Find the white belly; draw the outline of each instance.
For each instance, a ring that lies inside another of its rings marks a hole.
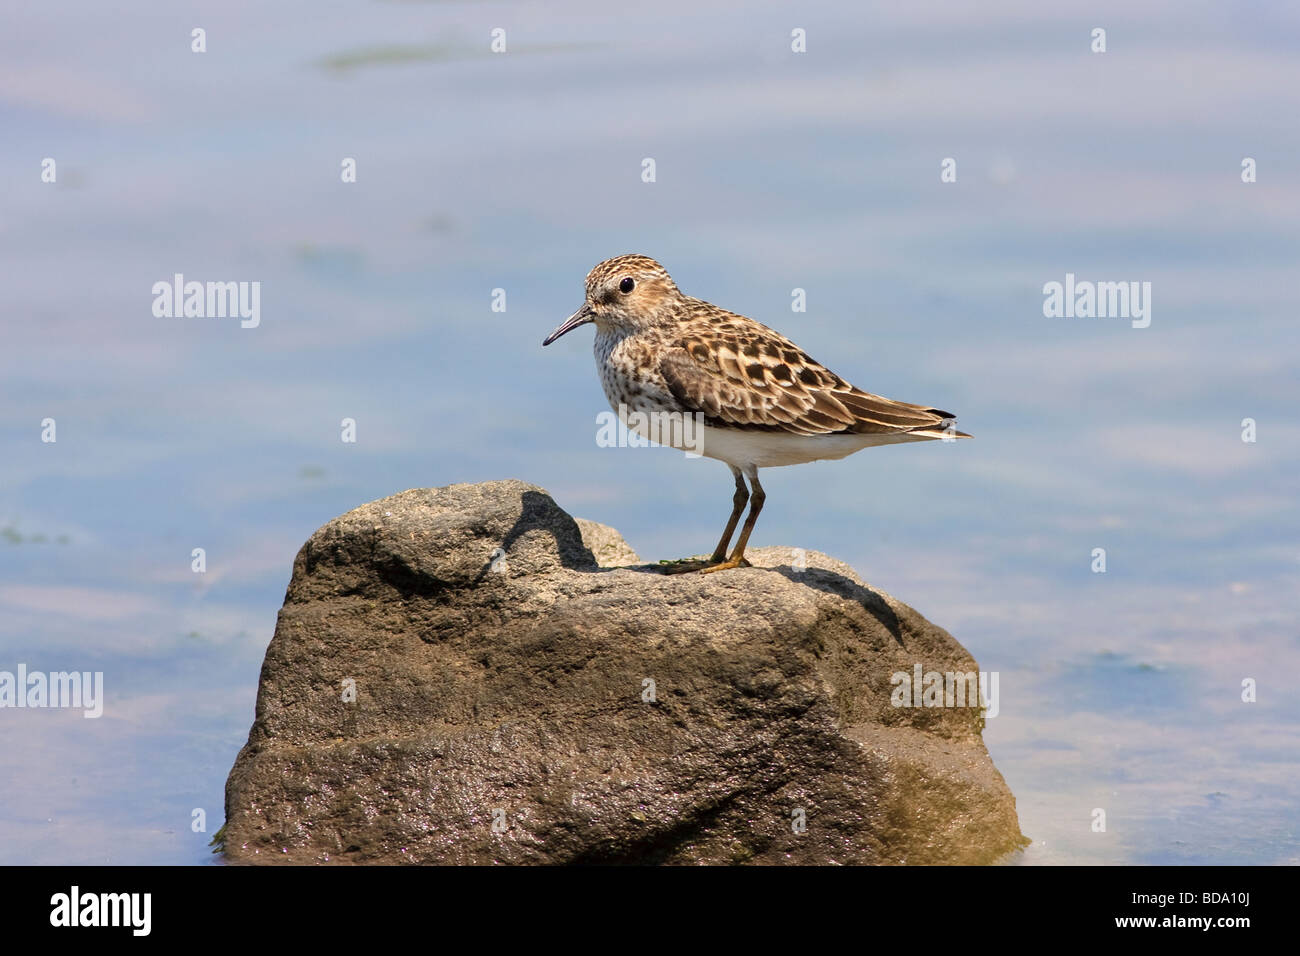
[[[745,431],[704,426],[699,451],[703,456],[720,460],[740,468],[753,467],[758,468],[784,466],[820,460],[841,459],[864,448],[887,444],[931,440],[923,436],[900,434],[871,435],[861,434],[841,434],[817,436],[804,436],[764,431]]]
[[[897,434],[842,434],[818,436],[805,436],[758,430],[745,430],[711,427],[690,415],[634,412],[624,418],[624,424],[631,430],[656,443],[697,455],[723,461],[742,469],[786,466],[814,461],[839,459],[867,447],[906,442],[933,440],[936,436]]]

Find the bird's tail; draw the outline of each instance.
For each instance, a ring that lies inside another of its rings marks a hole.
[[[908,430],[908,435],[943,440],[951,440],[969,438],[974,438],[970,434],[956,430],[956,418],[949,413],[936,409],[929,409],[933,413],[942,417],[943,421],[937,424],[920,426]]]

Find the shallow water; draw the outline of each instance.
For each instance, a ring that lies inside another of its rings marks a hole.
[[[861,388],[955,410],[976,441],[872,449],[846,460],[764,472],[768,501],[754,541],[828,551],[952,632],[1000,682],[1000,710],[984,734],[1034,843],[1012,863],[1297,863],[1300,730],[1296,496],[1300,343],[1293,296],[1300,200],[1296,12],[1278,3],[1240,13],[1207,5],[912,4],[902,11],[829,3],[812,12],[672,3],[646,8],[376,2],[232,4],[198,15],[79,4],[8,10],[0,37],[0,171],[6,304],[0,378],[0,669],[103,671],[106,703],[99,720],[66,710],[0,710],[0,862],[202,863],[222,817],[223,781],[252,721],[257,675],[297,548],[317,526],[360,503],[411,487],[517,476],[546,487],[569,512],[616,526],[648,560],[706,551],[727,515],[732,487],[725,469],[662,449],[599,448],[593,440],[602,400],[584,329],[542,352],[539,341],[580,303],[584,272],[599,259],[634,250],[660,258],[684,290],[776,326]],[[174,276],[261,282],[261,321],[154,317],[151,286]],[[1070,274],[1086,280],[1151,282],[1151,321],[1043,317],[1043,285]],[[1107,27],[1108,53],[1089,52],[1094,25]],[[808,53],[789,52],[793,27],[807,29]],[[190,52],[191,27],[207,29],[207,53]],[[506,29],[507,53],[488,52],[493,27]],[[340,182],[342,158],[357,159],[358,182]],[[57,160],[57,183],[40,182],[42,158]],[[957,159],[957,182],[939,182],[944,157]],[[1241,182],[1243,156],[1257,160],[1258,182]],[[357,442],[340,441],[341,419],[357,420]],[[791,312],[793,288],[806,289],[807,312]],[[1257,703],[1241,702],[1245,679],[1258,681]],[[656,159],[656,182],[641,182],[643,158]],[[192,549],[205,548],[207,572],[192,572]],[[56,420],[57,442],[41,442],[43,419]],[[1242,419],[1256,420],[1257,441],[1242,442]]]

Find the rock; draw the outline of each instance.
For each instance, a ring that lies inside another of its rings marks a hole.
[[[578,518],[576,520],[583,542],[592,553],[600,567],[608,568],[640,564],[640,558],[615,529],[586,519]]]
[[[233,863],[988,863],[1022,845],[1013,797],[985,751],[978,707],[891,707],[892,674],[976,671],[974,660],[950,635],[907,606],[867,586],[844,564],[815,552],[770,547],[750,552],[755,567],[708,575],[666,575],[656,566],[610,567],[637,557],[613,528],[573,520],[541,489],[517,480],[409,491],[364,505],[324,525],[302,547],[263,667],[253,727],[227,781],[224,853]]]

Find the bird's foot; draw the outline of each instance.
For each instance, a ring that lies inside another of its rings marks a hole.
[[[677,560],[664,560],[659,562],[660,567],[664,573],[669,575],[693,572],[703,570],[713,563],[710,559],[681,559]]]
[[[712,564],[706,567],[700,569],[700,573],[709,573],[724,570],[752,567],[751,563],[742,557],[733,556],[727,560]]]

